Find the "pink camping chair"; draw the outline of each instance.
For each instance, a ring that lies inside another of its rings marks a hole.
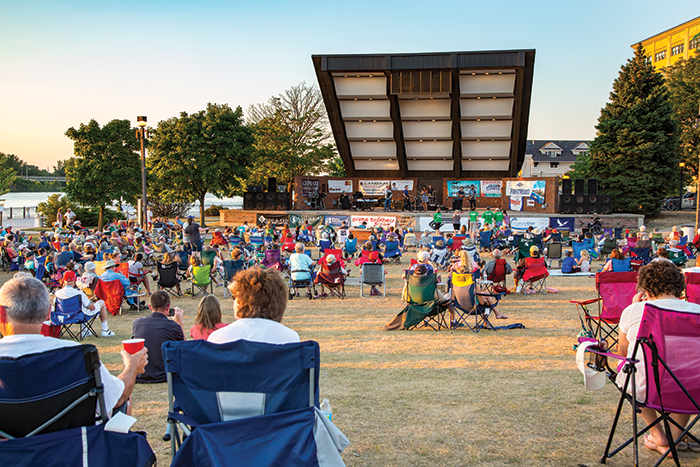
[[[685,272],[686,290],[686,300],[691,303],[700,304],[700,273],[695,273]]]
[[[654,304],[646,303],[636,341],[629,344],[634,346],[632,356],[628,358],[593,350],[595,354],[621,360],[616,371],[605,363],[613,381],[619,371],[626,373],[625,381],[620,389],[621,395],[601,464],[615,455],[631,443],[634,445],[634,465],[638,465],[638,438],[647,432],[648,428],[638,429],[638,407],[647,407],[655,410],[661,414],[653,424],[662,423],[666,433],[670,433],[670,425],[674,424],[683,431],[656,463],[656,467],[671,453],[676,465],[680,466],[676,445],[686,436],[693,442],[700,443],[699,439],[689,432],[700,419],[700,375],[695,364],[688,363],[700,361],[700,314],[684,312],[660,308]],[[633,436],[611,452],[611,447],[623,405],[626,400],[632,405],[633,429]],[[674,414],[693,414],[686,427],[679,426],[669,415]],[[640,371],[646,379],[646,394],[638,394],[636,383]]]
[[[623,310],[632,303],[633,298],[637,291],[637,272],[632,271],[628,272],[609,272],[596,274],[596,287],[598,291],[598,298],[581,301],[569,301],[576,305],[580,318],[584,321],[588,331],[596,338],[602,341],[608,341],[609,348],[613,348],[618,342],[618,326]],[[597,303],[598,305],[597,313],[590,311],[588,306]]]
[[[284,270],[286,266],[282,260],[281,253],[279,249],[270,249],[264,251],[264,257],[261,264],[267,268],[274,268],[280,271]]]

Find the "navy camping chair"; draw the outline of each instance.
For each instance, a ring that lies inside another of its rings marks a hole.
[[[333,247],[331,240],[320,240],[319,245],[319,250],[321,254],[322,255],[323,255],[326,249],[332,249]]]
[[[491,242],[491,238],[492,232],[490,231],[483,231],[479,232],[479,243],[480,251],[485,251],[483,250],[489,251],[492,249]]]
[[[240,259],[238,260],[223,260],[224,278],[224,298],[228,298],[231,294],[228,288],[229,284],[233,281],[236,275],[241,271],[245,269],[245,262]]]
[[[443,244],[447,244],[446,243],[444,236],[440,235],[435,235],[437,236],[433,236],[431,240],[431,248],[435,246],[438,241],[443,241]]]
[[[56,299],[55,305],[55,309],[50,312],[50,321],[53,326],[60,326],[59,338],[67,333],[72,339],[83,340],[83,328],[96,337],[98,336],[93,327],[93,323],[99,315],[99,313],[89,316],[85,315],[82,310],[81,296],[77,295],[67,299]],[[79,329],[77,333],[73,332],[72,326],[77,324]]]
[[[631,265],[631,258],[620,259],[612,258],[612,268],[613,272],[627,272],[632,270]]]
[[[17,357],[0,357],[0,373],[2,380],[0,387],[0,465],[24,467],[40,465],[44,467],[75,465],[124,466],[149,466],[155,464],[155,457],[144,436],[130,432],[125,434],[104,431],[104,425],[95,425],[96,421],[107,422],[98,350],[92,345],[78,345]],[[98,407],[100,415],[98,419],[95,412]]]
[[[573,255],[576,260],[580,259],[582,250],[587,249],[586,247],[586,243],[584,242],[571,242],[571,244],[573,251]]]
[[[387,241],[385,244],[385,250],[384,257],[388,259],[395,264],[400,264],[401,260],[401,253],[400,246],[398,241]]]
[[[239,340],[223,344],[215,344],[202,340],[177,342],[165,342],[162,347],[168,383],[169,420],[171,431],[171,449],[173,456],[173,466],[186,465],[289,465],[318,466],[313,424],[322,423],[315,414],[319,401],[320,350],[318,343],[313,341],[285,344],[271,344]],[[181,446],[178,427],[184,429],[188,436]]]

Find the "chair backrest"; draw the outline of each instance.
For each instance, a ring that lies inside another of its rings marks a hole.
[[[603,248],[609,252],[610,252],[616,248],[617,248],[617,241],[613,238],[606,238],[604,239]]]
[[[345,244],[345,250],[350,253],[354,253],[357,249],[357,238],[352,238],[354,239],[346,239]]]
[[[250,236],[250,243],[255,246],[262,246],[264,243],[264,238],[261,236]]]
[[[279,264],[281,261],[281,252],[278,248],[273,250],[264,250],[264,258],[262,262],[263,266],[270,267]]]
[[[633,271],[627,272],[608,272],[596,274],[596,286],[599,296],[602,300],[601,313],[602,318],[610,320],[619,320],[623,310],[632,303],[632,299],[637,292],[637,272]]]
[[[454,236],[453,239],[452,250],[455,251],[461,248],[466,237],[464,236]]]
[[[686,285],[686,300],[691,303],[700,304],[700,273],[688,272],[684,273]]]
[[[194,284],[199,285],[208,285],[211,281],[210,275],[211,269],[211,265],[204,266],[193,266],[192,272],[193,278],[192,280]]]
[[[329,240],[320,240],[319,245],[319,249],[321,253],[324,253],[326,251],[324,250],[332,247],[332,242]]]
[[[114,315],[118,314],[120,310],[124,292],[123,286],[119,280],[105,281],[100,279],[95,289],[95,294],[99,299],[103,300],[108,311]]]
[[[159,262],[157,263],[158,279],[158,284],[165,287],[172,287],[178,284],[177,271],[178,273],[178,266],[177,262],[173,262],[168,264],[164,264]]]
[[[240,260],[224,260],[223,263],[226,281],[230,281],[234,279],[235,275],[239,272],[244,269],[244,261],[239,259]]]
[[[118,263],[115,268],[115,272],[121,273],[124,277],[128,278],[129,276],[129,267],[128,263],[124,262],[122,263]]]
[[[180,270],[184,270],[188,269],[189,265],[189,256],[187,252],[185,251],[177,251],[175,252],[177,263],[178,263],[178,267]]]
[[[506,259],[502,258],[498,258],[500,259],[494,260],[495,264],[493,269],[491,273],[487,279],[493,282],[503,282],[506,278]]]
[[[678,242],[678,246],[682,246],[687,244],[688,242],[688,236],[687,235],[680,237],[680,238]]]
[[[464,274],[452,273],[451,279],[452,287],[452,293],[451,298],[452,304],[457,306],[462,309],[469,311],[476,305],[475,290],[475,281],[472,274]]]
[[[479,232],[480,245],[483,246],[490,246],[491,237],[492,233],[491,231],[483,231]]]
[[[640,323],[635,351],[639,350],[638,346],[642,346],[646,371],[647,389],[646,402],[648,407],[674,413],[685,413],[696,414],[700,413],[700,375],[695,364],[700,358],[700,314],[666,309],[647,303]],[[654,374],[654,368],[658,368],[658,374]],[[675,379],[682,383],[682,388]],[[690,397],[682,389],[686,390]]]
[[[417,276],[409,273],[407,277],[407,293],[410,300],[410,304],[421,305],[434,300],[435,292],[437,285],[437,276],[434,274],[423,276]]]
[[[631,270],[631,258],[627,258],[623,259],[612,258],[612,272],[626,272]]]
[[[550,236],[552,242],[562,242],[562,233],[558,231],[556,232],[552,232]]]
[[[560,259],[562,256],[562,243],[557,242],[553,242],[548,245],[547,252],[547,258],[550,259]]]
[[[319,389],[320,352],[318,343],[313,341],[285,344],[271,344],[241,340],[223,344],[214,344],[204,340],[169,341],[161,345],[169,387],[172,386],[172,394],[185,415],[201,424],[207,424],[265,414],[284,412],[314,405],[318,406]]]
[[[100,362],[98,352],[94,345],[77,345],[31,354],[16,358],[8,357],[0,357],[0,373],[2,381],[0,385],[0,431],[12,437],[23,437],[34,434],[51,432],[76,427],[94,425],[96,409],[98,402],[103,421],[107,419],[100,375]],[[59,415],[66,407],[85,396],[75,407],[38,432],[36,430]],[[0,438],[5,437],[0,432]]]
[[[580,259],[580,254],[582,250],[586,249],[586,243],[584,242],[572,242],[571,245],[572,245],[573,253],[575,259]]]
[[[535,245],[534,240],[521,238],[518,245],[518,252],[519,258],[530,258],[530,248]]]
[[[397,241],[388,241],[384,244],[386,245],[386,250],[385,254],[397,251],[399,251],[399,242]]]
[[[548,272],[545,258],[541,256],[538,258],[526,258],[526,267],[523,279],[527,281],[532,278],[543,276],[548,276]]]
[[[361,267],[361,276],[360,278],[361,282],[368,284],[382,284],[384,281],[384,265],[377,263],[364,263]]]
[[[536,234],[538,235],[534,235],[532,239],[535,243],[540,249],[543,247],[542,236],[542,234]]]
[[[648,264],[651,260],[651,247],[638,247],[636,248],[629,248],[630,254],[633,258],[635,256],[643,261],[643,264]]]
[[[55,305],[55,311],[52,311],[50,315],[50,320],[53,325],[59,325],[83,321],[84,317],[82,310],[81,295],[76,295],[66,299],[62,299],[56,298]]]
[[[213,261],[217,254],[217,252],[213,250],[205,250],[201,252],[201,260],[203,265],[208,265],[213,264]]]
[[[444,237],[440,235],[436,235],[431,238],[431,243],[433,246],[439,241],[443,241],[443,243],[445,243],[445,239]]]

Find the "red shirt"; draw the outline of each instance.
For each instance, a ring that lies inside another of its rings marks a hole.
[[[194,324],[190,329],[190,335],[192,339],[197,340],[208,340],[208,339],[212,332],[228,325],[228,323],[218,323],[215,327],[215,329],[203,329],[202,325]]]

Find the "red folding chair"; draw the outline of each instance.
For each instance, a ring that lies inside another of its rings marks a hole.
[[[529,289],[534,291],[534,293],[540,292],[541,293],[546,294],[546,279],[549,275],[549,274],[546,264],[546,257],[540,257],[538,258],[526,258],[526,268],[523,277],[524,284],[522,290],[525,291]]]
[[[695,273],[685,272],[686,290],[686,300],[691,303],[700,304],[700,273]]]

